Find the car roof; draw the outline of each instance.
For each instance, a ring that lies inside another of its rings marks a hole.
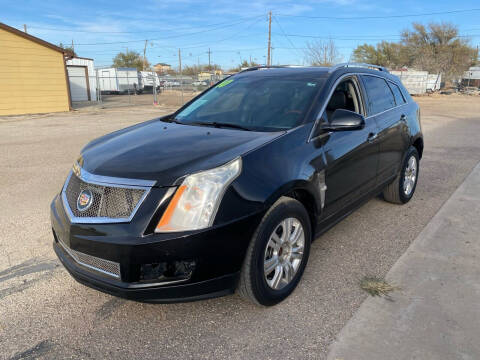
[[[263,77],[277,77],[302,76],[313,78],[324,77],[328,76],[330,68],[326,67],[288,66],[259,66],[257,67],[252,67],[239,72],[234,76]]]
[[[307,78],[327,78],[331,76],[335,78],[341,75],[351,73],[370,74],[382,77],[397,82],[397,77],[389,73],[387,69],[383,67],[375,65],[358,63],[347,63],[331,66],[333,67],[307,66],[294,66],[290,65],[268,66],[259,66],[246,69],[236,74],[235,76],[262,77],[297,77],[299,76]]]

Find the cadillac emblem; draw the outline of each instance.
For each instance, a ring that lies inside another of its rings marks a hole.
[[[82,212],[88,210],[91,206],[93,202],[93,195],[91,191],[87,189],[86,189],[82,191],[81,191],[77,199],[77,209]]]

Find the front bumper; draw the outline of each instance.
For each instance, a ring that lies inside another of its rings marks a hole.
[[[57,196],[51,204],[51,220],[54,237],[54,250],[64,266],[75,279],[85,285],[116,296],[134,300],[152,302],[167,302],[190,301],[225,295],[234,292],[248,244],[263,214],[254,215],[228,224],[201,231],[177,234],[158,234],[138,235],[139,224],[135,220],[127,224],[72,224],[64,210],[61,198]],[[150,264],[184,262],[195,264],[188,277],[166,281],[165,278],[145,280],[142,276],[143,269]],[[83,265],[73,253],[78,253],[120,264],[120,273],[117,278]],[[136,218],[143,224],[148,214],[139,209]]]

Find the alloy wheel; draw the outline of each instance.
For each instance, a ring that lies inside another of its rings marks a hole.
[[[417,176],[417,161],[415,157],[416,156],[411,156],[408,161],[407,166],[405,170],[403,185],[403,189],[404,193],[406,196],[410,196],[414,188]]]
[[[286,218],[277,225],[270,237],[265,250],[264,261],[264,273],[265,279],[269,287],[275,290],[279,290],[283,288],[291,282],[300,267],[304,255],[305,239],[305,235],[303,227],[300,221],[295,218]]]

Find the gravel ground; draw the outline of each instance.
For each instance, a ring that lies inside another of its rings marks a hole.
[[[416,194],[411,202],[404,206],[395,206],[376,197],[314,242],[303,281],[289,299],[274,308],[259,308],[243,301],[236,295],[193,303],[162,305],[136,303],[112,297],[76,283],[58,263],[51,247],[52,238],[49,222],[49,203],[61,187],[67,173],[82,146],[92,138],[166,112],[164,108],[142,107],[3,118],[0,122],[0,181],[2,188],[0,197],[0,359],[65,358],[104,358],[127,359],[133,358],[232,359],[322,359],[335,336],[367,296],[359,289],[358,282],[365,275],[384,276],[411,242],[480,160],[480,100],[476,97],[450,95],[416,98],[422,108],[422,119],[425,136],[425,150]]]

